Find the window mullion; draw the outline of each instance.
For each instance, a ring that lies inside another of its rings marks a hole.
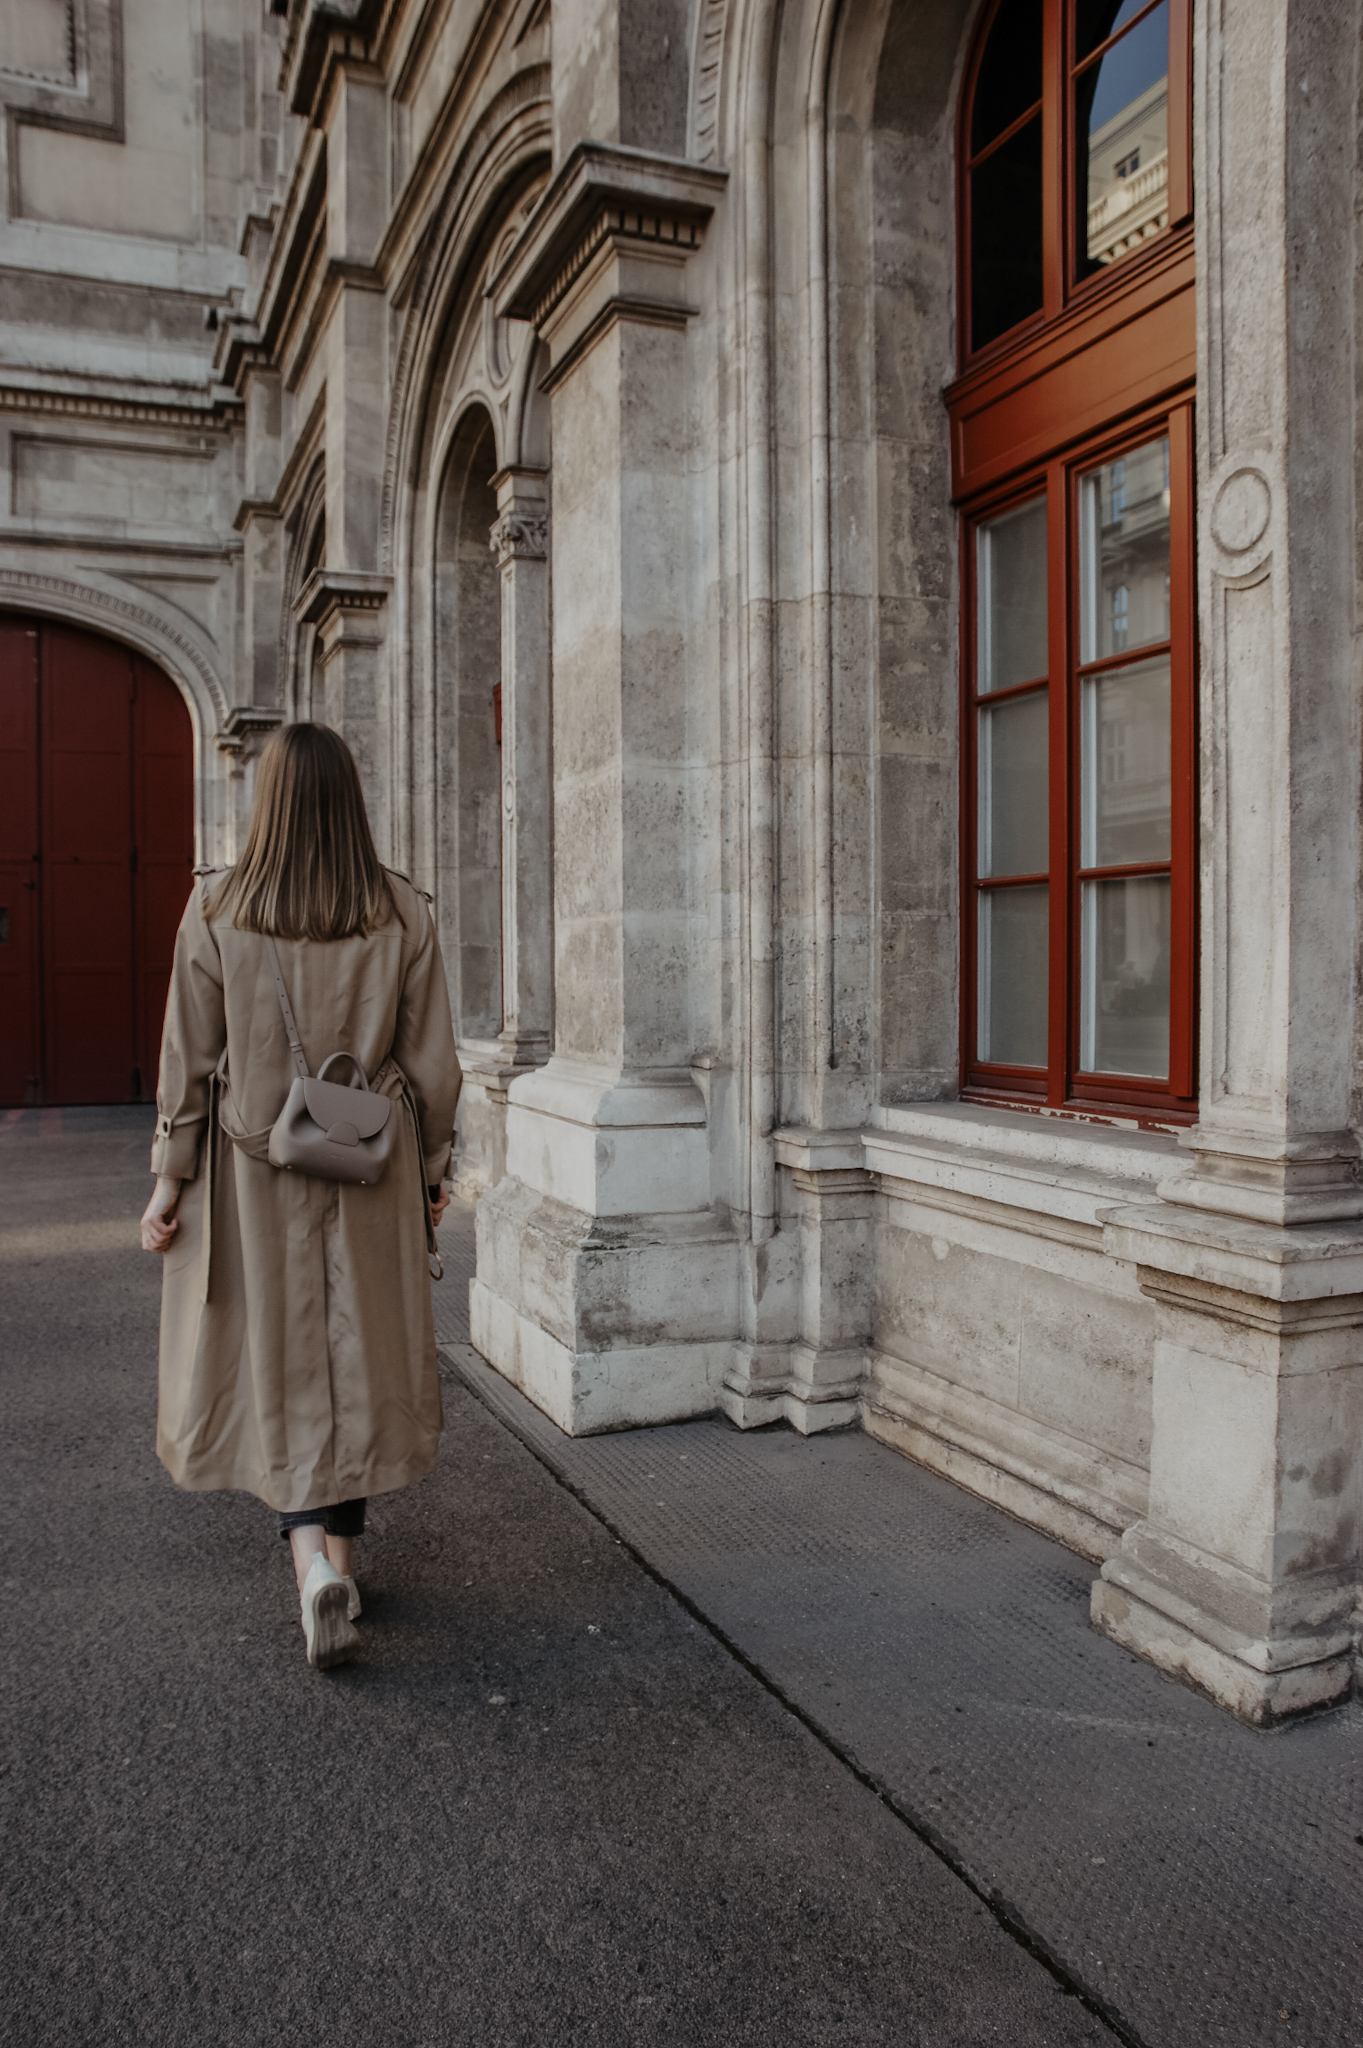
[[[1042,137],[1043,265],[1044,317],[1055,318],[1063,309],[1065,301],[1065,205],[1066,177],[1063,116],[1067,67],[1068,31],[1068,9],[1063,0],[1045,7],[1043,21],[1043,96]]]
[[[1192,57],[1188,0],[1171,0],[1170,19],[1168,148],[1169,152],[1169,221],[1172,229],[1191,217],[1193,210],[1192,154]]]
[[[1070,1021],[1070,872],[1072,861],[1070,810],[1071,767],[1069,662],[1070,650],[1069,565],[1071,546],[1068,482],[1063,463],[1053,462],[1047,470],[1048,529],[1047,534],[1049,710],[1048,761],[1050,801],[1049,852],[1048,1102],[1057,1107],[1064,1101],[1068,1088]]]
[[[1169,416],[1170,466],[1170,546],[1171,870],[1173,877],[1170,908],[1170,1089],[1176,1096],[1191,1097],[1197,1090],[1197,825],[1198,765],[1195,672],[1195,574],[1193,406],[1176,407]]]

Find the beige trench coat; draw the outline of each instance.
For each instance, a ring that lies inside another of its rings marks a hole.
[[[385,1174],[375,1187],[326,1182],[279,1170],[225,1136],[223,1115],[240,1131],[266,1134],[283,1105],[295,1072],[263,938],[205,915],[220,874],[197,882],[178,932],[162,1046],[152,1171],[182,1178],[178,1230],[164,1258],[157,1450],[178,1485],[191,1490],[244,1489],[280,1511],[305,1509],[392,1490],[424,1475],[435,1463],[442,1418],[432,1322],[424,1191],[447,1174],[460,1079],[443,964],[427,905],[405,877],[389,874],[399,916],[367,937],[327,943],[276,941],[286,983],[311,1073],[335,1050],[355,1052],[371,1085],[393,1098],[400,1132]],[[210,1116],[222,1092],[213,1078],[225,1047],[230,1102]],[[405,1075],[421,1132],[401,1095]]]

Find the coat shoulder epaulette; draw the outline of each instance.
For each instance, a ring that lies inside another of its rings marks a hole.
[[[404,881],[420,896],[433,908],[434,900],[432,893],[421,888],[404,872],[388,866],[386,872],[395,877]]]

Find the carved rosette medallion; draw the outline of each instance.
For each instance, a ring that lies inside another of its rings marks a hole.
[[[1268,479],[1257,467],[1242,465],[1232,470],[1219,485],[1212,504],[1210,521],[1213,538],[1223,553],[1233,557],[1250,553],[1263,538],[1269,526],[1272,510],[1272,493]]]

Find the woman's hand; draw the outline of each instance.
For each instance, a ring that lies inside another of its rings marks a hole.
[[[181,1182],[178,1178],[158,1175],[153,1193],[141,1220],[141,1241],[143,1249],[162,1254],[167,1250],[178,1228],[174,1212],[179,1198]]]
[[[435,1193],[431,1193],[429,1189],[432,1219],[434,1226],[438,1227],[449,1205],[450,1197],[442,1185]]]

